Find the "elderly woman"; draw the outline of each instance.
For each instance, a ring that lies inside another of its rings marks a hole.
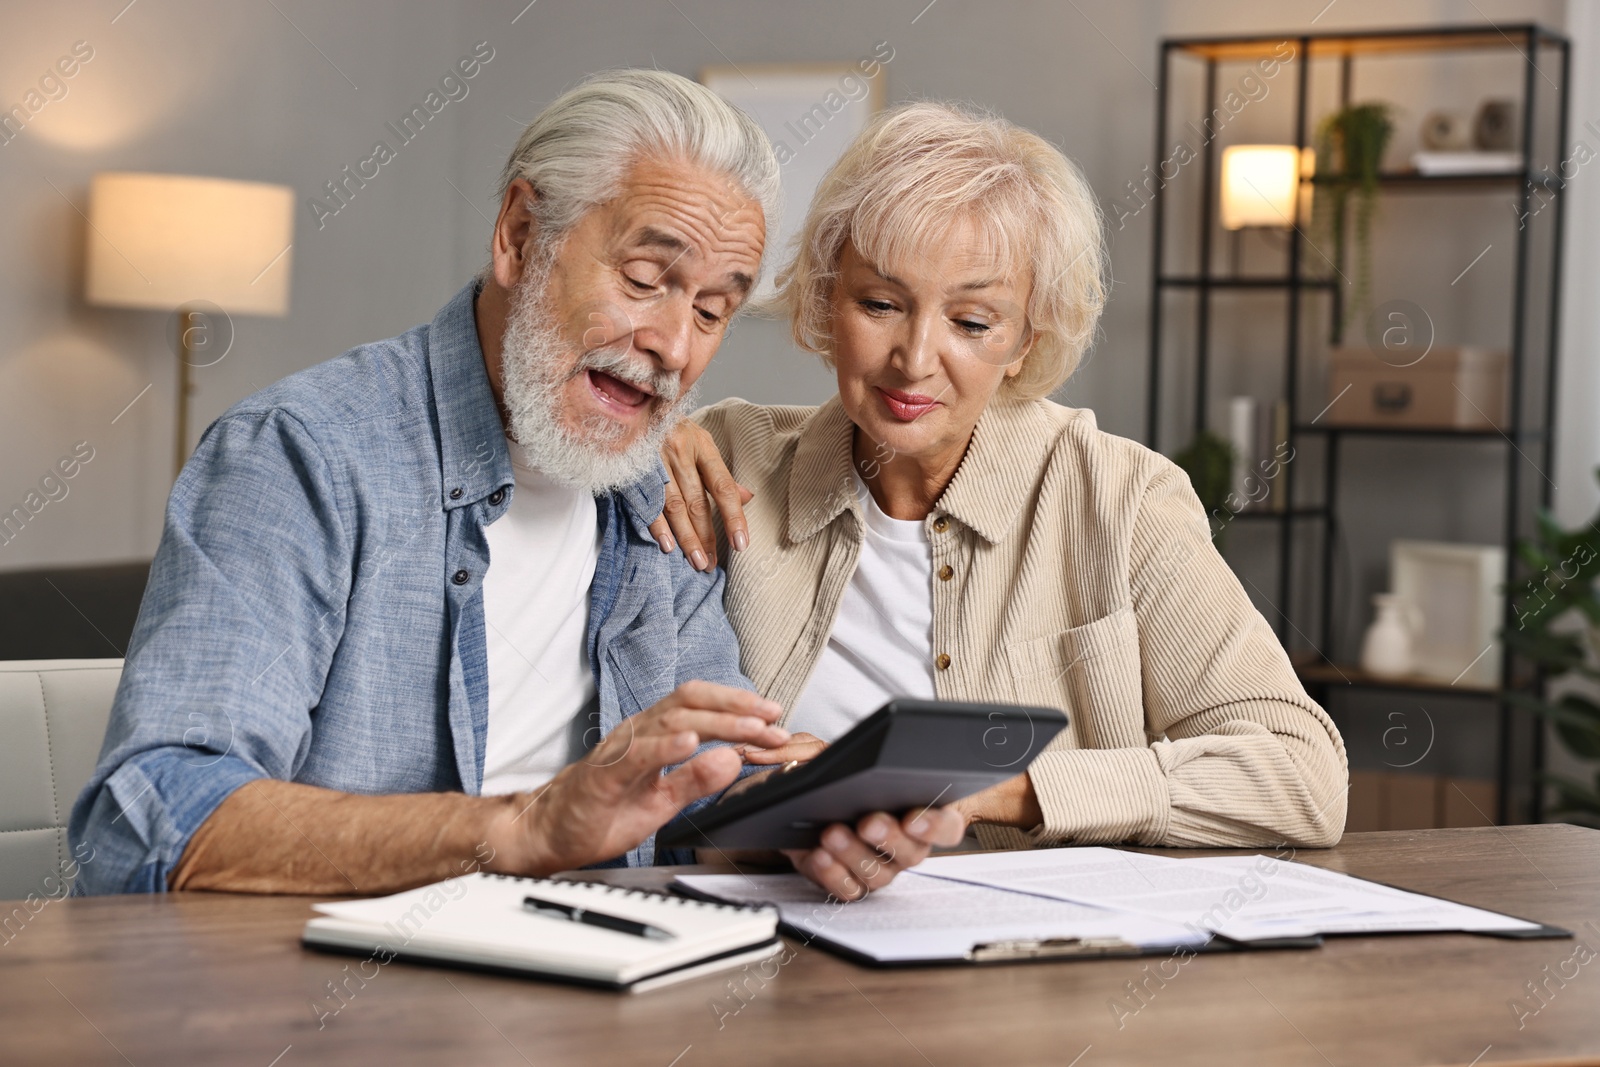
[[[1045,704],[1067,710],[1071,725],[1015,779],[953,805],[989,848],[1120,842],[1174,846],[1332,845],[1343,831],[1347,768],[1338,730],[1298,682],[1283,649],[1210,541],[1207,519],[1184,473],[1160,454],[1097,429],[1094,414],[1045,399],[1071,375],[1094,332],[1105,297],[1105,250],[1094,196],[1077,168],[1041,138],[999,118],[921,102],[879,115],[823,180],[779,285],[798,342],[836,371],[839,395],[819,408],[757,405],[734,399],[703,409],[664,450],[674,485],[656,532],[668,552],[676,541],[699,567],[727,562],[726,608],[741,643],[743,669],[763,694],[786,707],[785,727],[831,741],[892,696]],[[819,850],[794,858],[804,873],[848,899],[877,886],[951,836],[944,811],[899,824],[883,816],[829,829]],[[721,510],[723,551],[709,538],[708,495]],[[755,763],[790,757],[788,751],[748,754]]]

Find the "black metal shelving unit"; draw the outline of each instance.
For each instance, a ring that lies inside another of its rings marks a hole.
[[[1208,427],[1214,295],[1232,291],[1281,292],[1285,299],[1284,383],[1292,442],[1322,441],[1322,500],[1308,503],[1296,497],[1296,464],[1286,464],[1273,492],[1283,494],[1283,511],[1239,511],[1233,518],[1277,524],[1278,617],[1272,622],[1287,647],[1296,599],[1295,572],[1306,527],[1320,528],[1317,588],[1320,638],[1312,647],[1326,650],[1333,635],[1341,447],[1349,438],[1382,437],[1401,447],[1413,440],[1500,443],[1505,455],[1503,535],[1508,590],[1524,577],[1512,548],[1531,529],[1535,510],[1551,504],[1552,484],[1544,477],[1533,500],[1523,482],[1528,449],[1541,456],[1540,471],[1552,469],[1564,199],[1559,167],[1568,157],[1570,43],[1565,37],[1535,23],[1168,40],[1162,41],[1155,157],[1158,174],[1171,148],[1173,89],[1180,63],[1202,64],[1204,117],[1217,109],[1219,68],[1281,54],[1285,41],[1295,48],[1284,74],[1292,81],[1293,143],[1302,150],[1312,144],[1311,77],[1316,64],[1335,64],[1339,107],[1349,105],[1355,64],[1365,57],[1516,50],[1521,56],[1521,167],[1516,172],[1428,176],[1402,171],[1379,176],[1382,198],[1504,191],[1514,196],[1515,260],[1507,391],[1508,421],[1505,431],[1342,427],[1316,424],[1317,415],[1301,409],[1305,300],[1327,300],[1332,343],[1337,343],[1346,295],[1340,283],[1307,266],[1307,226],[1298,196],[1283,276],[1237,276],[1216,271],[1219,136],[1207,136],[1198,154],[1199,180],[1198,270],[1170,273],[1166,259],[1170,210],[1168,182],[1158,180],[1152,192],[1154,253],[1146,441],[1153,449],[1186,443],[1161,440],[1165,382],[1164,319],[1167,294],[1186,290],[1194,296],[1191,417],[1194,435]],[[1537,687],[1542,681],[1532,668],[1503,647],[1497,688],[1418,684],[1373,678],[1327,659],[1299,663],[1303,681],[1325,705],[1332,686],[1448,693],[1494,702],[1498,711],[1498,821],[1538,820],[1542,790],[1532,783],[1543,762],[1543,729],[1512,709],[1503,692]],[[1530,295],[1532,227],[1526,225],[1536,194],[1552,228],[1545,292]],[[1555,119],[1539,159],[1535,148],[1546,112]],[[1534,315],[1547,315],[1537,344],[1529,340]],[[1514,623],[1509,595],[1505,597],[1505,623]]]

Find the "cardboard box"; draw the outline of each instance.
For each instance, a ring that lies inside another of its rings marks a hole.
[[[1330,353],[1328,409],[1319,422],[1337,426],[1454,429],[1500,429],[1506,425],[1507,354],[1500,350],[1465,348],[1434,348],[1409,365],[1396,365],[1409,357],[1396,357],[1390,362],[1368,348],[1337,348]]]

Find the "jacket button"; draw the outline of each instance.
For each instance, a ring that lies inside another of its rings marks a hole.
[[[942,671],[948,669],[951,664],[951,657],[945,653],[940,653],[936,658],[935,663],[938,670]]]
[[[947,581],[951,579],[953,575],[953,568],[947,564],[941,567],[938,572],[938,576],[941,581]]]
[[[940,516],[934,520],[933,525],[934,532],[943,533],[948,529],[949,523],[948,518],[944,516]]]
[[[470,580],[470,572],[465,569],[458,569],[452,576],[453,582],[458,585],[464,585]]]
[[[488,498],[488,503],[492,506],[498,506],[504,498],[505,494],[504,489],[496,489]]]
[[[457,500],[463,496],[463,489],[460,487],[455,487],[450,490],[449,495],[450,499]]]

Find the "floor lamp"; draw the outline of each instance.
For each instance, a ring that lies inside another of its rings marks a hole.
[[[225,356],[232,341],[233,315],[284,316],[288,312],[293,219],[293,190],[283,186],[179,175],[117,172],[96,174],[91,184],[85,297],[91,305],[163,310],[173,313],[174,347],[178,359],[175,413],[174,477],[180,472],[189,452],[188,410],[194,366],[210,366]]]

